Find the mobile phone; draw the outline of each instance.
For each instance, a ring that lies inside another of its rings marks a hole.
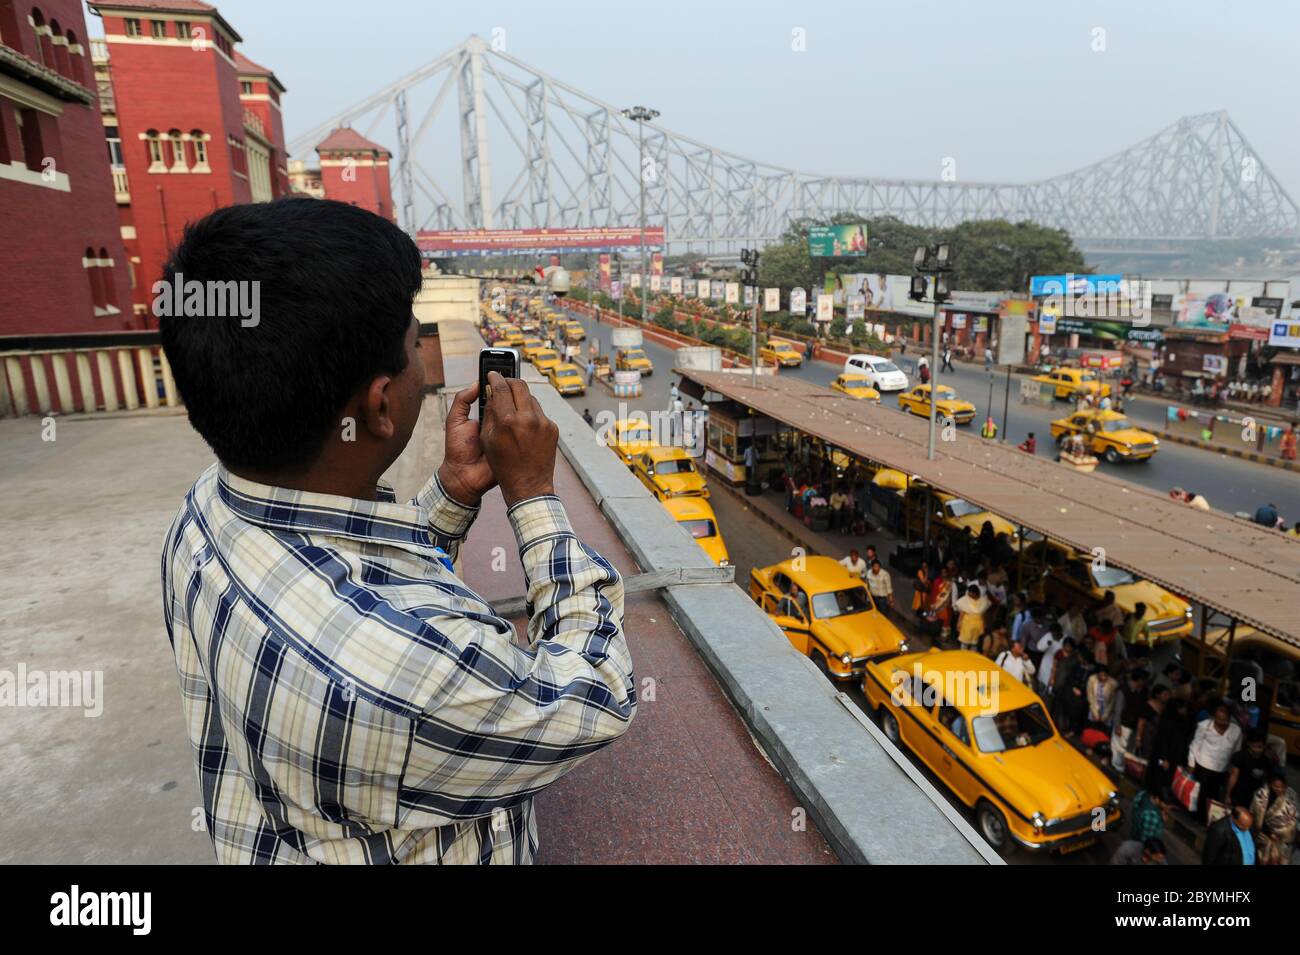
[[[519,354],[515,348],[503,348],[489,347],[481,349],[479,357],[479,396],[478,401],[479,421],[484,420],[486,405],[489,395],[489,387],[487,381],[489,372],[495,371],[507,378],[519,378]]]

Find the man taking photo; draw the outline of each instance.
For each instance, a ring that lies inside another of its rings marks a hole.
[[[613,565],[577,540],[552,484],[558,433],[522,381],[494,375],[483,423],[469,420],[478,384],[457,394],[446,419],[446,458],[414,501],[400,505],[380,478],[405,448],[422,409],[423,373],[412,301],[422,282],[420,255],[410,238],[389,221],[344,203],[298,198],[224,208],[189,226],[165,271],[166,281],[260,283],[260,321],[247,328],[236,318],[195,315],[162,317],[161,339],[191,421],[218,458],[190,489],[166,538],[162,562],[163,607],[199,777],[207,828],[221,863],[531,863],[538,843],[532,796],[625,732],[636,710],[632,667],[622,630],[623,584]],[[450,569],[485,494],[496,485],[502,492],[528,584],[527,643]]]

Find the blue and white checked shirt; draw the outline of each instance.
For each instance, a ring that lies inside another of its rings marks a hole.
[[[195,482],[168,534],[162,560],[163,612],[177,667],[209,832],[221,863],[523,863],[532,861],[538,841],[531,797],[627,730],[636,706],[632,666],[622,631],[623,586],[616,568],[576,539],[559,499],[548,496],[517,502],[509,511],[528,583],[531,610],[526,647],[516,642],[513,628],[438,559],[455,554],[478,511],[451,500],[435,476],[410,505],[396,504],[391,490],[381,486],[377,503],[256,485],[215,464]]]

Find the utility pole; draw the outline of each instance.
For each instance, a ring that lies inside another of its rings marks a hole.
[[[758,285],[758,271],[759,251],[755,249],[741,249],[741,261],[746,267],[741,274],[743,286],[753,288],[754,303],[751,315],[751,386],[757,387],[757,341],[759,306]]]
[[[621,115],[637,123],[638,127],[638,163],[640,219],[641,283],[640,291],[641,321],[648,322],[648,293],[649,283],[647,267],[646,242],[645,181],[644,148],[644,124],[660,116],[659,111],[641,106],[621,110]]]
[[[931,247],[921,246],[915,250],[913,264],[914,272],[908,297],[915,301],[932,301],[935,307],[932,329],[931,356],[931,374],[929,400],[928,460],[935,460],[937,420],[937,395],[939,365],[940,305],[950,300],[950,245],[943,242]],[[931,299],[926,298],[927,278],[933,281],[933,295]]]

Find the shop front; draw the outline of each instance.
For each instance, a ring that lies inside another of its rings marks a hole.
[[[769,417],[755,415],[743,406],[730,401],[709,402],[706,432],[705,465],[708,469],[734,486],[745,483],[747,475],[745,452],[752,442],[757,455],[756,466],[760,478],[765,477],[771,469],[782,469],[788,453],[794,445],[795,431]]]

